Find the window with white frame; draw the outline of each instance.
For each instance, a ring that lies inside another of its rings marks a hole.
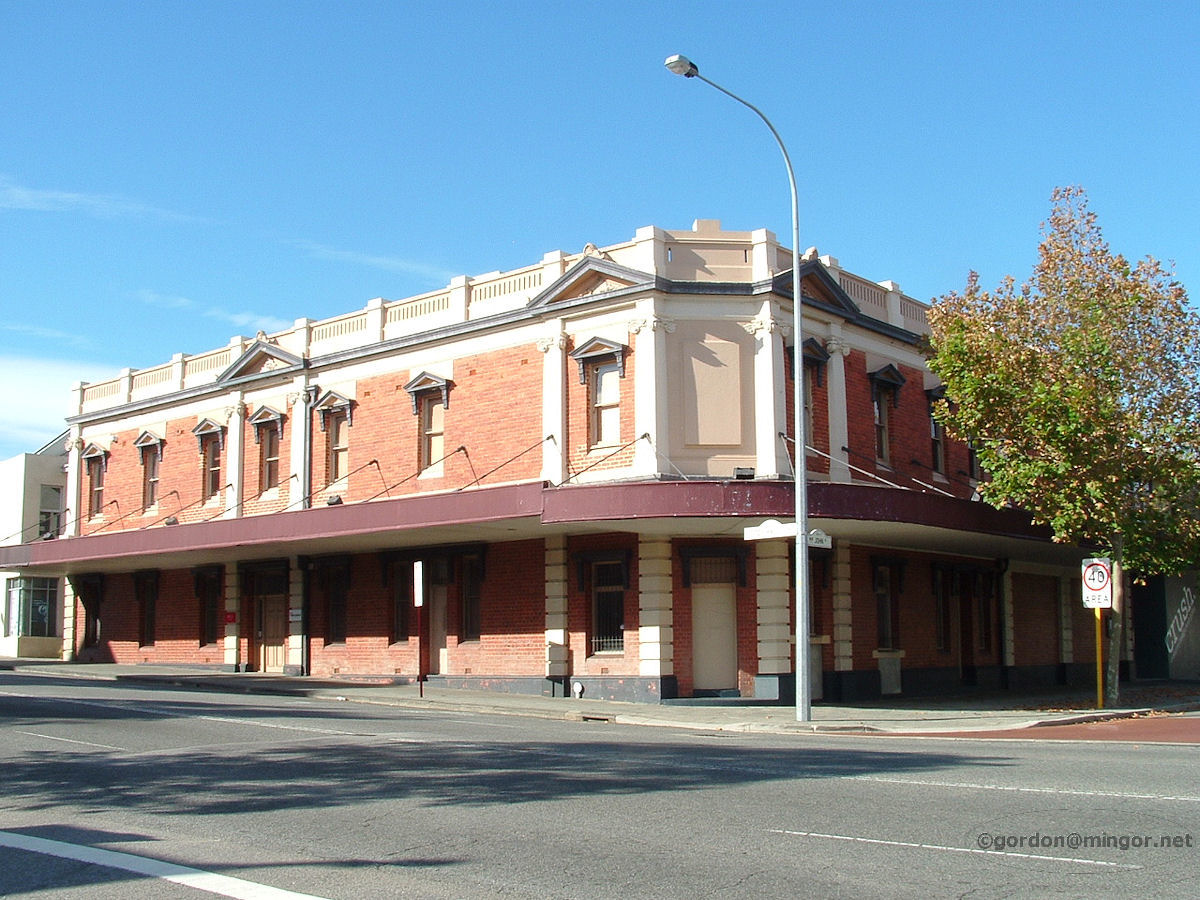
[[[142,508],[146,510],[156,506],[159,498],[160,465],[162,458],[162,439],[147,431],[143,431],[135,441],[134,446],[139,450],[142,469]]]
[[[350,398],[335,391],[327,391],[317,402],[315,407],[320,416],[320,427],[325,434],[326,478],[326,486],[331,485],[348,475],[350,470],[350,458],[349,451],[350,429],[353,423],[353,402]]]
[[[589,447],[617,446],[621,441],[621,380],[625,375],[626,345],[608,339],[593,337],[579,346],[569,354],[578,363],[580,383],[587,387],[588,419],[588,431],[587,442]]]

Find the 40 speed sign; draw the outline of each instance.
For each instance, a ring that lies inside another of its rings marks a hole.
[[[1082,590],[1084,607],[1090,609],[1111,609],[1113,604],[1112,591],[1112,567],[1111,560],[1104,558],[1083,559],[1082,566]]]

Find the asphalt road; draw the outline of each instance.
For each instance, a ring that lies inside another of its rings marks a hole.
[[[1194,745],[1163,743],[964,740],[870,736],[733,734],[440,712],[296,698],[230,695],[0,672],[0,755],[6,787],[0,801],[0,894],[10,897],[102,898],[223,896],[264,898],[703,897],[1195,897],[1200,860],[1200,758]]]

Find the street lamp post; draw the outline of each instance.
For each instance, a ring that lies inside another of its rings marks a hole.
[[[792,236],[791,241],[793,302],[794,382],[793,408],[794,418],[794,476],[796,544],[796,561],[794,579],[797,610],[795,632],[796,658],[796,721],[806,722],[811,720],[810,631],[809,565],[807,516],[806,441],[803,410],[803,347],[798,208],[798,196],[795,176],[788,152],[777,130],[764,113],[752,104],[700,74],[696,65],[684,55],[672,55],[663,63],[672,73],[689,78],[697,78],[750,109],[766,124],[780,149],[786,166],[790,188]]]

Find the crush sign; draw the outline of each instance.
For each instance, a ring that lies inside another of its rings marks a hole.
[[[1112,567],[1111,560],[1104,558],[1083,559],[1082,566],[1082,582],[1083,604],[1086,609],[1112,609]]]

